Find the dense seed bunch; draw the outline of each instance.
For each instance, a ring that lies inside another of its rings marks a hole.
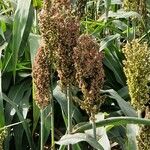
[[[137,11],[138,1],[139,0],[124,0],[123,5],[124,9],[128,11]]]
[[[146,0],[124,0],[123,5],[124,9],[128,11],[136,11],[137,12],[144,17],[146,14]]]
[[[46,54],[44,50],[45,50],[44,46],[41,46],[38,50],[36,55],[35,58],[33,65],[33,79],[35,91],[34,90],[35,97],[34,97],[36,104],[40,107],[38,108],[43,109],[49,104],[50,100],[50,92],[49,88],[50,84],[50,76],[49,67]]]
[[[138,146],[138,150],[149,150],[150,148],[150,126],[144,126],[144,125],[140,127],[140,130],[138,138],[137,136]],[[144,118],[149,119],[150,119],[150,112],[148,108],[147,110],[149,111],[146,111],[146,117]]]
[[[99,46],[96,41],[96,40],[91,37],[93,36],[87,35],[81,35],[78,40],[77,45],[74,49],[74,59],[76,71],[76,78],[82,91],[84,95],[84,100],[82,104],[81,105],[82,108],[86,110],[89,115],[93,115],[90,117],[92,117],[97,113],[100,106],[104,101],[104,97],[103,99],[100,95],[100,89],[102,89],[104,82],[104,73],[102,61],[103,59],[103,53],[101,52],[99,52]]]
[[[7,136],[7,134],[8,134],[6,129],[2,130],[0,130],[0,150],[3,150],[3,143],[4,141]]]
[[[50,12],[51,4],[49,0],[45,0],[43,6],[43,7],[40,13],[39,14],[39,25],[41,34],[43,38],[46,43],[49,43],[49,39],[51,39],[51,26],[52,24],[50,20]]]
[[[124,62],[124,71],[127,78],[127,82],[129,90],[129,93],[131,97],[131,103],[135,109],[136,108],[138,110],[143,110],[143,107],[144,109],[146,104],[149,100],[149,95],[148,97],[149,90],[147,85],[148,83],[148,79],[150,75],[150,51],[148,48],[148,47],[147,43],[142,43],[140,44],[137,39],[135,41],[134,39],[131,43],[127,43],[124,48],[123,51],[125,55],[126,59]]]
[[[72,56],[73,52],[73,48],[76,44],[76,39],[78,38],[79,34],[79,20],[74,16],[72,12],[70,0],[56,0],[51,4],[46,0],[46,1],[40,15],[40,27],[41,33],[46,45],[49,52],[50,57],[50,60],[54,58],[53,63],[55,59],[56,65],[56,66],[61,83],[62,87],[65,87],[70,83],[74,82],[75,71]],[[50,63],[52,62],[51,60]]]
[[[79,17],[79,18],[83,17],[84,14],[87,1],[88,0],[77,0],[76,5],[77,8],[75,9],[77,9],[76,12]]]
[[[54,49],[56,49],[57,45],[57,32],[54,19],[53,20],[52,13],[52,5],[50,1],[49,0],[45,0],[43,6],[43,7],[39,15],[39,24],[41,35],[46,47],[47,53],[49,60],[50,64],[53,60],[53,57]]]
[[[61,82],[62,88],[66,87],[69,83],[74,83],[75,81],[75,72],[73,58],[72,59],[73,53],[73,47],[75,47],[77,39],[79,36],[79,22],[78,18],[74,16],[69,9],[64,12],[65,13],[61,12],[57,13],[57,15],[55,15],[55,21],[57,29],[58,41],[58,47],[55,51],[56,59],[56,65],[59,77]]]
[[[52,3],[51,12],[53,16],[55,14],[59,11],[65,11],[69,9],[71,9],[71,4],[70,0],[54,0],[53,5]]]

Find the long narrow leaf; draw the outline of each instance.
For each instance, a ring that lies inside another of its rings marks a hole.
[[[16,110],[19,120],[22,121],[22,124],[26,133],[27,138],[30,146],[32,150],[33,148],[34,150],[34,146],[31,134],[27,121],[26,121],[20,112],[17,106],[17,104],[16,104],[11,100],[3,93],[3,99],[8,103]]]
[[[65,135],[57,142],[55,143],[61,145],[75,144],[79,142],[85,141],[89,143],[90,145],[96,149],[101,150],[103,150],[103,147],[92,137],[87,134],[83,133],[78,133],[74,134],[69,134]]]
[[[10,69],[14,71],[13,72],[14,78],[16,74],[16,67],[18,59],[19,52],[20,50],[23,51],[23,49],[26,45],[27,39],[28,38],[32,23],[33,12],[33,8],[31,6],[31,0],[27,0],[25,1],[19,0],[17,6],[17,10],[16,8],[13,24],[12,39],[11,39],[5,52],[5,58],[3,64],[3,71],[7,70],[8,72]]]
[[[108,97],[115,99],[120,107],[123,113],[128,116],[133,117],[137,117],[136,111],[132,108],[130,104],[125,101],[115,90],[111,89],[109,90],[100,90],[104,93],[108,93],[111,95]]]
[[[96,122],[96,126],[99,127],[110,125],[115,125],[119,126],[117,125],[133,124],[140,124],[149,125],[150,127],[150,121],[149,119],[145,119],[133,117],[112,117],[98,122]],[[76,125],[74,128],[73,133],[82,132],[89,129],[92,129],[92,124],[90,123],[88,123],[84,125],[76,128]]]

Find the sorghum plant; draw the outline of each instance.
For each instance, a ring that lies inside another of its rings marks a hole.
[[[128,11],[136,11],[137,12],[144,17],[146,16],[144,15],[147,15],[146,11],[147,13],[146,6],[146,0],[136,0],[138,1],[130,0],[124,0],[123,5],[124,9]]]
[[[99,52],[99,46],[96,41],[93,37],[87,34],[84,34],[80,36],[77,42],[77,46],[74,49],[74,59],[76,71],[76,80],[77,80],[83,94],[84,95],[83,102],[81,102],[81,108],[85,109],[87,113],[91,116],[91,119],[94,119],[95,114],[98,113],[99,109],[101,105],[104,101],[104,99],[101,95],[100,97],[100,89],[104,88],[103,87],[104,81],[104,73],[102,61],[103,61],[103,57],[104,57],[102,52]]]
[[[35,88],[34,90],[35,98],[34,98],[36,103],[39,107],[40,109],[44,109],[47,105],[48,107],[49,101],[50,103],[51,96],[49,88],[50,84],[50,76],[49,67],[47,59],[47,56],[45,52],[45,48],[44,45],[41,45],[41,46],[38,50],[36,55],[35,58],[33,65],[33,78],[34,88]]]
[[[0,150],[3,150],[3,143],[4,141],[7,136],[7,129],[2,129],[4,130],[0,130]]]
[[[126,75],[127,79],[128,89],[129,87],[129,93],[131,97],[131,103],[136,110],[141,113],[141,112],[145,112],[145,117],[146,119],[150,119],[149,104],[149,87],[148,87],[150,72],[150,50],[147,43],[140,43],[139,44],[138,39],[131,41],[131,43],[126,44],[124,49],[123,49],[126,59],[124,62],[124,71]],[[139,133],[138,138],[137,136],[138,146],[139,150],[145,150],[150,148],[149,142],[150,138],[150,133],[149,135],[150,127],[148,126],[140,126]]]
[[[77,39],[79,36],[79,21],[77,17],[73,15],[70,8],[64,11],[61,8],[58,12],[55,16],[54,15],[57,30],[58,38],[58,45],[57,49],[55,49],[56,62],[56,66],[61,83],[61,85],[63,88],[70,84],[75,82],[75,72],[73,60],[72,58],[73,54],[73,48],[76,44]]]
[[[138,145],[139,150],[146,150],[150,149],[150,126],[141,125],[140,127],[139,136],[137,137]],[[148,107],[147,108],[145,112],[145,119],[150,119],[150,111]]]
[[[127,82],[129,90],[129,93],[131,97],[131,103],[136,110],[141,110],[145,109],[147,102],[148,104],[149,98],[149,94],[148,96],[149,91],[149,87],[148,87],[150,72],[149,73],[150,67],[150,52],[147,43],[139,43],[137,38],[135,41],[134,39],[131,43],[127,43],[123,49],[124,54],[126,59],[124,62],[124,71],[127,78]]]

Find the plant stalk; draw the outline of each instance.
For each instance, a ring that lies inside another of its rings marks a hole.
[[[35,32],[34,30],[35,34],[38,34],[38,20],[37,9],[36,7],[34,11],[35,19],[34,24],[35,28]]]
[[[128,18],[127,23],[127,41],[131,40],[130,39],[130,34],[129,36],[130,30],[130,24],[129,26],[130,23]]]
[[[52,94],[51,105],[51,149],[55,150],[55,145],[54,132],[55,127],[54,126],[54,101],[53,96]]]
[[[54,104],[53,91],[53,75],[52,66],[50,66],[51,78],[51,88],[50,86],[51,94],[51,149],[54,150],[55,150],[55,136],[54,129],[55,131],[54,120]]]
[[[93,132],[93,136],[95,140],[97,139],[96,136],[96,125],[95,120],[92,120],[92,126]]]
[[[136,37],[136,23],[134,19],[132,21],[133,33],[133,39],[137,38]]]
[[[43,133],[44,129],[43,131],[44,122],[43,109],[41,109],[40,112],[41,121],[40,132],[41,133],[40,136],[40,150],[44,150],[44,131]]]
[[[68,85],[67,90],[67,96],[68,104],[67,102],[68,106],[68,133],[69,135],[72,131],[72,103],[71,94],[71,90],[70,85]],[[68,150],[72,149],[71,148],[71,145],[68,145]]]

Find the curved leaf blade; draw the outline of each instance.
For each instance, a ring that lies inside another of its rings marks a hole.
[[[85,141],[89,143],[90,145],[96,149],[101,150],[103,150],[103,147],[92,137],[87,134],[83,133],[77,133],[75,134],[69,134],[65,135],[57,142],[56,143],[56,144],[63,145],[75,144],[79,142]]]

